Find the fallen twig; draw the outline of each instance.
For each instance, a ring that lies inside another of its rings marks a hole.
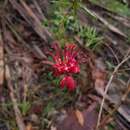
[[[14,28],[14,27],[7,17],[6,18],[7,20],[5,22],[8,27],[17,39],[20,43],[22,43],[24,47],[25,47],[31,52],[32,52],[37,58],[42,59],[47,57],[45,55],[37,45],[33,45],[30,47],[26,42]]]
[[[111,83],[112,83],[112,81],[115,75],[118,70],[122,65],[123,64],[128,60],[130,59],[130,55],[126,57],[117,65],[117,66],[114,70],[105,88],[104,95],[103,93],[103,98],[101,104],[99,112],[98,120],[97,123],[96,130],[98,130],[100,124],[102,112],[103,111],[103,107],[107,93]]]
[[[20,14],[26,21],[27,22],[30,24],[35,31],[45,42],[45,45],[48,41],[48,39],[52,39],[51,33],[49,32],[48,31],[45,27],[44,29],[40,21],[37,17],[33,12],[29,6],[22,0],[20,0],[20,3],[19,3],[15,0],[9,0],[9,1],[12,5]]]
[[[112,115],[116,112],[123,102],[125,102],[127,98],[129,93],[130,93],[130,84],[128,84],[127,89],[126,88],[125,92],[122,97],[120,101],[114,108],[114,109],[109,112],[107,116],[106,115],[100,125],[101,128],[107,121],[108,123],[108,121]]]
[[[41,19],[43,20],[44,19],[46,19],[46,18],[43,13],[37,1],[35,0],[33,0],[33,2],[36,8],[40,15],[41,17],[42,15]]]
[[[89,9],[83,5],[81,5],[81,8],[88,13],[99,20],[100,21],[110,30],[115,33],[117,33],[117,34],[122,36],[126,38],[128,37],[120,30],[111,24],[105,19],[99,15],[99,14],[94,11]]]
[[[1,34],[0,32],[0,96],[1,94],[2,88],[4,80],[4,46],[3,48],[4,45]]]
[[[18,125],[19,130],[25,130],[26,128],[24,123],[22,117],[21,113],[18,107],[17,101],[14,94],[14,90],[11,82],[11,77],[9,68],[6,64],[6,66],[5,70],[6,68],[5,73],[7,82],[9,90],[10,90],[10,94],[9,92],[11,100],[13,104],[13,108],[15,113],[17,125]]]

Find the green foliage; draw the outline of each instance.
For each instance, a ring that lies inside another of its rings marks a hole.
[[[53,9],[58,11],[64,13],[65,9],[69,7],[70,7],[70,1],[66,0],[51,0],[51,2],[53,5]]]
[[[54,78],[52,74],[52,72],[49,72],[47,76],[47,79],[51,80],[55,79]]]
[[[115,130],[115,126],[116,127],[114,123],[112,125],[112,123],[108,125],[108,130]]]
[[[59,78],[56,78],[52,81],[55,86],[59,86],[60,80]]]
[[[70,25],[70,20],[71,22],[73,18],[74,20],[73,16],[74,18],[73,7],[74,9],[73,1],[63,0],[53,0],[51,1],[52,5],[52,11],[49,12],[53,12],[51,14],[51,19],[47,21],[44,21],[43,25],[46,26],[52,27],[51,28],[52,33],[53,31],[54,36],[56,39],[61,41],[61,43],[64,42],[66,36],[65,34],[68,28],[69,28],[68,25],[69,23]],[[76,2],[77,4],[77,1]],[[77,9],[77,6],[76,7]]]
[[[49,102],[45,108],[44,110],[44,114],[47,115],[51,112],[55,110],[54,105],[54,103],[53,102]]]
[[[101,44],[102,38],[103,37],[98,36],[98,35],[95,28],[87,26],[88,27],[84,26],[86,27],[81,26],[79,33],[78,31],[78,35],[79,35],[81,39],[83,39],[84,42],[86,47],[88,47],[92,49],[94,49],[100,42]]]
[[[49,72],[47,76],[47,80],[49,84],[52,83],[56,86],[59,86],[60,80],[59,76],[58,78],[53,76],[52,72]]]
[[[52,0],[52,6],[53,12],[50,20],[48,20],[43,23],[45,27],[46,26],[47,26],[51,27],[51,31],[53,32],[55,39],[59,40],[62,45],[67,42],[72,42],[74,36],[79,36],[83,42],[86,48],[87,47],[88,47],[92,49],[96,49],[94,48],[101,43],[102,39],[102,37],[98,36],[98,34],[95,28],[87,26],[82,26],[79,20],[78,21],[77,12],[80,8],[81,10],[82,2],[81,0],[70,0],[72,1],[64,0]]]
[[[23,102],[19,104],[19,107],[23,116],[25,116],[27,113],[31,106],[30,102],[26,101],[23,101]]]
[[[80,4],[81,0],[74,0],[70,1],[66,0],[52,0],[53,12],[51,15],[52,15],[52,19],[50,19],[50,23],[51,29],[56,39],[60,41],[61,43],[65,43],[66,41],[66,36],[69,41],[72,41],[72,38],[68,37],[66,34],[75,32],[76,30],[77,24],[79,24],[75,21],[77,21],[76,16],[77,16],[76,14],[79,7],[79,2]]]
[[[110,70],[112,70],[116,67],[109,61],[106,61],[107,68]]]
[[[18,107],[19,107],[23,116],[25,116],[30,108],[31,106],[30,102],[28,101],[24,101],[20,103],[18,103]],[[13,104],[11,103],[6,103],[2,104],[4,108],[4,109],[8,109],[12,108]]]

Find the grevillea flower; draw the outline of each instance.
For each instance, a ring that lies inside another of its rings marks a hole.
[[[64,88],[66,86],[70,91],[74,90],[76,86],[76,82],[73,78],[72,76],[66,76],[61,80],[60,84],[61,88]]]
[[[76,45],[71,43],[66,45],[65,46],[63,50],[59,46],[57,42],[56,42],[52,44],[52,48],[53,50],[48,52],[48,53],[52,58],[53,60],[51,64],[52,66],[53,75],[55,76],[59,76],[64,75],[64,76],[60,83],[61,88],[67,87],[70,91],[75,89],[76,85],[76,83],[72,76],[72,74],[75,74],[80,72],[80,68],[78,59],[77,58],[79,51],[79,50]]]

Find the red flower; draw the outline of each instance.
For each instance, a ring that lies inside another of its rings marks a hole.
[[[58,43],[53,43],[52,46],[52,48],[55,50],[47,53],[53,58],[53,74],[56,76],[58,76],[62,74],[75,73],[76,73],[80,72],[80,68],[77,60],[76,59],[78,52],[79,51],[75,48],[77,48],[75,44],[67,44],[64,49],[62,52],[62,50],[59,46]]]
[[[74,90],[76,86],[76,83],[72,76],[66,76],[61,80],[60,84],[61,88],[67,87],[70,91]]]
[[[62,88],[66,86],[69,90],[74,90],[74,89],[76,86],[75,80],[73,79],[72,74],[78,73],[80,72],[80,68],[78,59],[77,59],[79,52],[79,50],[75,44],[67,44],[63,50],[60,48],[57,42],[56,42],[52,44],[52,47],[53,51],[49,51],[48,54],[52,57],[53,61],[54,62],[50,62],[49,60],[50,65],[52,65],[53,73],[54,76],[66,75],[65,76],[61,81],[60,84]]]

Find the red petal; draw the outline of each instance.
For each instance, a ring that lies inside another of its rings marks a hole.
[[[80,71],[80,67],[78,66],[74,66],[70,68],[70,72],[73,73],[79,73]]]
[[[62,89],[63,88],[66,86],[70,91],[73,91],[75,88],[76,87],[76,83],[74,79],[72,78],[74,77],[68,76],[67,76],[63,78],[60,83]]]
[[[71,43],[69,44],[67,44],[64,49],[64,57],[68,59],[71,58],[74,51],[77,46],[75,44]]]
[[[55,54],[55,55],[54,58],[53,58],[56,63],[61,63],[62,60],[61,59],[62,50],[59,45],[58,41],[56,41],[52,43],[52,47],[54,50],[55,51],[51,53],[56,53]],[[53,55],[54,55],[54,54],[53,54]]]

